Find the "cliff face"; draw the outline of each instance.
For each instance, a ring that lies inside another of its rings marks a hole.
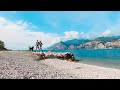
[[[83,49],[81,48],[86,49],[109,49],[120,48],[120,39],[116,40],[110,41],[109,42],[97,41],[91,41],[87,43],[85,43],[82,45],[80,46],[84,46],[82,48],[80,47],[77,49]]]
[[[5,46],[4,42],[0,40],[0,50],[7,50],[5,47]]]
[[[53,47],[51,47],[51,50],[67,50],[68,48],[68,50],[83,49],[109,49],[116,48],[120,48],[120,36],[119,38],[117,37],[101,37],[97,38],[93,40],[76,40],[78,39],[74,40],[70,40],[65,42],[61,42],[57,44],[53,45]]]
[[[71,45],[67,48],[70,50],[78,49],[77,48],[77,47],[73,45]]]
[[[105,45],[106,48],[120,48],[120,39],[117,39],[119,40],[109,42],[108,41]]]
[[[89,41],[91,42],[85,43],[83,45],[85,50],[86,49],[104,49],[105,47],[104,43],[100,41]],[[79,47],[79,49],[80,49],[80,48]]]

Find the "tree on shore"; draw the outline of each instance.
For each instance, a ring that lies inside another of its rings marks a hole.
[[[6,50],[4,42],[0,40],[0,50]]]

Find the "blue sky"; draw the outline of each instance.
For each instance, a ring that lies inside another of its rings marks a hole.
[[[28,45],[34,45],[36,39],[42,40],[44,44],[44,48],[48,47],[53,44],[60,41],[65,41],[70,39],[81,38],[87,38],[91,39],[95,38],[99,36],[107,36],[120,35],[120,29],[119,31],[120,25],[120,12],[118,11],[0,11],[0,39],[4,41],[6,45],[6,47],[10,48],[21,49],[26,49]]]

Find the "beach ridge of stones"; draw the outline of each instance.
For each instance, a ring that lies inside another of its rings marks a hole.
[[[73,77],[71,77],[71,74],[69,74],[63,71],[61,71],[52,66],[46,64],[42,62],[40,62],[34,61],[34,59],[31,55],[33,54],[29,54],[22,52],[0,52],[0,79],[61,79],[66,78],[64,79],[69,78],[67,79],[75,78],[79,78],[73,75]],[[34,54],[35,58],[37,55],[35,56]]]

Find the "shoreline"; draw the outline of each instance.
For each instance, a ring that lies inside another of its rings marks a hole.
[[[81,62],[74,62],[65,60],[53,59],[36,60],[34,59],[38,56],[32,54],[31,52],[12,51],[5,51],[1,52],[0,50],[0,76],[1,80],[3,78],[11,79],[9,78],[16,79],[26,79],[24,78],[33,79],[120,79],[120,71],[119,69],[104,67],[99,66],[95,65],[86,64]]]
[[[110,68],[119,69],[120,71],[120,65],[117,66],[107,62],[99,61],[87,61],[89,60],[85,61],[80,59],[77,59],[77,61],[71,61],[67,60],[68,62],[72,62],[85,64],[97,66],[101,67]],[[19,52],[23,53],[27,54],[25,53],[29,54],[33,54],[33,52],[27,52],[15,50],[9,51],[10,50],[4,51],[5,50],[1,51],[0,52]],[[111,65],[110,66],[110,64],[111,64]]]
[[[101,62],[95,61],[81,61],[77,62],[80,63],[90,65],[102,67],[114,69],[116,69],[120,70],[120,64],[115,64],[106,62],[102,62],[101,60]]]
[[[65,60],[65,61],[72,62],[85,64],[90,65],[102,67],[114,69],[119,69],[120,71],[120,65],[115,66],[117,65],[115,63],[113,66],[113,63],[109,63],[106,61],[107,62],[99,61],[87,61],[89,60],[85,61],[80,59],[76,59],[78,60],[76,61]],[[11,50],[13,51],[0,51],[1,52],[19,52],[23,53],[27,54],[25,53],[30,54],[34,57],[35,56],[31,54],[33,54],[33,52],[27,52],[15,50]]]
[[[119,69],[120,71],[120,63],[117,62],[119,61],[113,62],[112,60],[112,62],[109,60],[103,59],[105,60],[99,60],[101,59],[97,60],[94,60],[94,58],[92,59],[86,60],[89,58],[87,58],[83,60],[81,59],[75,59],[75,61],[67,60],[68,61],[81,63],[85,64],[98,66],[101,67],[110,68]],[[51,55],[50,54],[56,55],[54,54],[61,53],[62,55],[62,52],[43,52],[47,55],[47,54]],[[41,52],[32,52],[34,53],[38,53],[38,54]],[[65,58],[64,60],[66,60]],[[64,53],[65,53],[65,52],[64,51]],[[53,57],[53,59],[54,59],[54,58]]]
[[[68,51],[64,50],[63,51],[59,50],[58,51],[54,50],[53,52],[63,52],[61,53],[66,52],[72,52],[70,53],[74,54],[75,58],[76,59],[80,61],[82,63],[86,63],[87,64],[100,66],[105,67],[113,68],[120,69],[120,58],[119,60],[120,57],[119,52],[120,54],[120,49],[119,51],[115,51],[115,49],[113,50],[112,48],[112,51],[105,51],[105,53],[102,49],[102,52],[100,49],[100,52],[96,52],[96,50],[92,51],[94,52],[87,50],[88,51],[84,50],[86,51],[82,50],[75,51],[73,50],[74,51],[66,50]],[[102,54],[103,53],[105,54]]]
[[[65,61],[56,59],[52,60],[54,59],[48,59],[41,62],[44,62],[46,64],[54,67],[65,72],[72,74],[75,76],[76,76],[80,79],[120,79],[120,70],[118,69],[110,68],[102,67],[94,65],[85,64],[81,63],[77,63]]]

